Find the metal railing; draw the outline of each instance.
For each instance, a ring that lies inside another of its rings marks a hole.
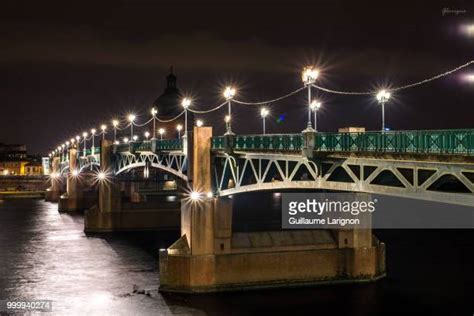
[[[302,148],[303,139],[301,134],[271,134],[266,135],[235,135],[233,148],[237,150],[251,150],[274,151],[300,151]],[[226,136],[212,137],[212,149],[224,149]]]
[[[316,152],[377,152],[398,153],[451,154],[474,155],[474,129],[455,129],[451,130],[424,130],[402,131],[368,132],[316,133],[314,147]],[[269,134],[265,135],[233,135],[232,148],[236,150],[261,151],[298,151],[302,149],[303,139],[303,134]],[[224,150],[228,141],[225,136],[212,137],[212,150]]]
[[[417,130],[413,131],[397,131],[375,132],[339,133],[317,133],[315,140],[315,150],[325,152],[377,152],[404,153],[467,154],[469,155],[474,154],[474,130]]]
[[[147,151],[148,152],[165,151],[178,150],[182,150],[183,146],[182,139],[167,139],[163,140],[153,140],[138,142],[130,142],[130,143],[114,145],[115,147],[115,152],[143,152]]]

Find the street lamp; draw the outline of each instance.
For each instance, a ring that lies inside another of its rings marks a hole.
[[[153,107],[151,110],[151,112],[153,119],[153,135],[152,139],[156,139],[156,116],[158,112],[158,110],[157,109]]]
[[[265,119],[268,115],[269,113],[268,109],[264,108],[262,108],[260,112],[261,118],[262,116],[263,128],[263,132],[264,136],[266,134],[265,123]]]
[[[132,114],[129,114],[128,117],[128,119],[130,123],[131,129],[131,133],[130,137],[133,138],[133,130],[134,122],[136,118],[136,115]]]
[[[102,138],[103,140],[105,139],[105,135],[107,127],[105,124],[102,124],[101,127],[102,134]]]
[[[187,119],[187,111],[189,107],[191,104],[191,99],[187,98],[184,98],[182,101],[182,105],[184,109],[185,113],[185,117],[184,132],[184,137],[187,137],[187,128],[188,124]]]
[[[196,126],[198,127],[202,127],[203,125],[203,121],[198,119],[196,122]]]
[[[391,95],[390,93],[385,90],[380,90],[377,94],[376,98],[381,105],[382,107],[382,132],[385,131],[385,115],[384,106],[386,102],[387,102]]]
[[[313,111],[314,115],[314,128],[316,132],[317,130],[317,112],[320,108],[321,106],[321,102],[317,101],[318,100],[313,100],[310,105],[310,109]]]
[[[226,99],[228,103],[228,112],[229,120],[227,126],[227,133],[232,133],[230,121],[231,113],[231,101],[233,97],[234,97],[236,93],[236,89],[230,86],[227,86],[224,91],[224,96]]]
[[[178,124],[176,127],[176,129],[178,133],[178,139],[182,138],[181,137],[181,131],[183,127],[181,124]]]
[[[129,141],[130,140],[126,137],[124,137],[123,140],[124,143],[128,143]]]
[[[136,135],[134,135],[132,139],[134,139],[132,140],[136,142],[138,140],[138,136]]]
[[[302,74],[302,80],[305,86],[307,87],[308,91],[308,118],[307,129],[310,130],[312,129],[311,118],[311,110],[310,106],[311,102],[311,86],[316,80],[320,72],[311,66],[304,68]]]
[[[163,136],[165,133],[165,129],[164,128],[160,128],[159,131],[160,136],[160,140],[163,140]]]
[[[112,123],[114,131],[114,143],[116,140],[116,134],[117,128],[119,124],[119,121],[115,119],[111,121],[113,122]]]
[[[144,134],[145,137],[148,142],[148,139],[150,135],[150,134],[147,130]]]

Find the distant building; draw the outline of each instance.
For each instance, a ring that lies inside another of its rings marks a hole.
[[[39,175],[43,175],[43,167],[41,162],[33,161],[29,162],[24,166],[24,175],[32,176]]]
[[[41,175],[43,169],[40,162],[39,169],[37,165],[39,158],[32,156],[28,156],[27,149],[25,145],[15,144],[6,144],[0,143],[0,175],[8,176],[9,175]]]
[[[158,118],[165,120],[169,120],[177,116],[183,111],[182,103],[183,96],[177,86],[177,77],[173,72],[173,67],[170,67],[170,72],[166,79],[166,86],[164,92],[154,101],[153,105],[158,111]],[[179,117],[179,119],[163,123],[158,121],[157,125],[156,138],[160,138],[158,131],[160,128],[164,128],[165,133],[162,137],[172,139],[178,137],[177,125],[181,125],[183,128],[180,134],[184,134],[184,123],[185,119],[184,114]],[[188,130],[191,130],[194,123],[194,117],[192,113],[188,111]]]
[[[14,144],[6,144],[0,143],[0,161],[13,160],[18,160],[27,159],[27,152],[26,145]]]

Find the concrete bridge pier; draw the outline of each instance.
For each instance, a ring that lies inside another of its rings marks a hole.
[[[69,173],[66,177],[66,192],[60,196],[58,203],[58,210],[61,212],[67,212],[78,211],[83,209],[81,201],[82,197],[82,191],[79,185],[79,177],[74,175],[73,173],[77,168],[77,149],[75,146],[69,150]]]
[[[54,157],[52,163],[51,177],[50,179],[51,183],[50,187],[46,189],[45,198],[46,201],[53,202],[58,202],[59,198],[61,194],[60,192],[61,190],[61,178],[59,177],[60,169],[60,157]]]
[[[210,141],[212,134],[212,129],[208,127],[194,128],[193,164],[193,189],[202,193],[200,199],[183,199],[181,213],[181,238],[167,249],[160,250],[160,291],[171,292],[209,292],[258,288],[330,283],[374,281],[385,274],[384,254],[384,244],[378,242],[372,236],[371,229],[334,231],[326,230],[304,230],[232,233],[232,200],[225,197],[208,197],[205,193],[211,191],[211,160]]]
[[[146,203],[123,203],[121,192],[121,184],[118,178],[113,175],[113,169],[111,156],[113,143],[108,140],[102,140],[101,145],[101,152],[100,167],[101,171],[107,173],[105,179],[99,180],[99,195],[98,204],[85,212],[85,232],[135,231],[156,230],[175,230],[179,229],[179,224],[180,214],[179,209],[167,208],[147,208]],[[130,205],[135,205],[130,209],[124,209],[124,205],[130,207]]]

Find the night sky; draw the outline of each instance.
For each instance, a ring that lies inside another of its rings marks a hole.
[[[162,93],[170,65],[174,66],[181,91],[194,97],[196,108],[207,109],[222,102],[222,88],[229,82],[238,87],[238,100],[259,101],[280,96],[301,86],[300,72],[304,65],[316,64],[322,73],[318,84],[332,89],[349,90],[375,90],[381,87],[394,87],[427,78],[474,59],[474,33],[462,32],[464,26],[474,22],[474,2],[430,1],[378,1],[373,3],[360,1],[133,1],[81,1],[72,6],[69,2],[30,1],[2,1],[0,9],[0,142],[27,144],[30,153],[46,153],[67,139],[120,115],[133,111],[139,114],[138,121],[147,120],[151,103]],[[463,81],[464,75],[474,72],[472,66],[455,74],[424,86],[397,92],[386,107],[386,125],[393,129],[474,128],[474,83]],[[343,126],[364,126],[368,129],[380,129],[380,108],[373,97],[338,96],[314,91],[314,95],[324,102],[318,117],[318,126],[320,131],[334,131]],[[271,107],[272,116],[268,122],[268,132],[300,132],[306,125],[305,92]],[[261,129],[258,107],[235,105],[234,132],[241,133],[258,133]],[[215,134],[222,133],[224,112],[220,111],[211,117],[198,117],[213,124]],[[443,15],[443,8],[463,11]]]

